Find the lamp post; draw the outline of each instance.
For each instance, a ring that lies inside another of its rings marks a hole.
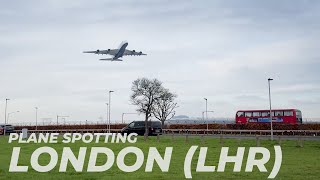
[[[36,130],[37,130],[37,126],[38,116],[38,107],[35,107],[35,111],[36,115],[35,113],[36,126]]]
[[[204,98],[204,99],[206,102],[206,111],[205,109],[206,115],[206,121],[208,118],[207,111],[208,113],[207,106],[207,100],[208,102],[207,98]]]
[[[5,104],[5,125],[7,122],[7,107],[8,101],[11,99],[5,99],[6,103]]]
[[[273,142],[273,128],[272,117],[272,113],[271,98],[271,92],[270,88],[271,90],[270,86],[270,82],[274,79],[268,78],[268,82],[269,94],[269,101],[270,113],[269,111],[270,115],[270,119],[271,133],[271,139]]]
[[[18,113],[20,111],[14,111],[16,112],[11,112],[7,114],[7,123],[8,123],[10,115],[11,114]]]
[[[109,114],[108,119],[109,119],[108,122],[108,127],[109,125],[108,130],[109,134],[111,130],[111,93],[115,91],[110,90],[109,93],[109,111],[108,116]]]
[[[206,101],[206,111],[205,109],[206,115],[207,129],[208,131],[208,114],[207,105],[208,99],[206,98],[203,99]]]
[[[5,124],[3,125],[6,125],[7,121],[7,104],[10,99],[6,98],[5,101],[6,101],[5,106]],[[6,133],[6,128],[4,128],[4,132],[3,135],[7,134]]]
[[[105,103],[106,105],[106,118],[107,130],[108,128],[108,113],[109,103]]]

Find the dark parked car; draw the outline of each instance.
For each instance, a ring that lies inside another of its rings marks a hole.
[[[144,135],[145,131],[145,121],[134,121],[130,123],[125,127],[121,130],[121,133],[137,133],[139,135]],[[150,121],[148,122],[149,130],[149,135],[154,135],[161,134],[162,132],[161,122],[159,121]]]
[[[12,125],[8,124],[4,125],[3,123],[2,125],[1,123],[0,128],[2,128],[4,132],[5,129],[6,134],[8,133],[12,133],[15,132],[14,129],[14,127]]]

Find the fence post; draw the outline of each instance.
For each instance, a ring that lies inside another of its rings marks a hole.
[[[241,146],[241,138],[238,138],[238,146]]]
[[[278,145],[281,145],[281,136],[278,135]]]
[[[158,133],[157,135],[157,142],[161,141],[160,140],[160,137]]]
[[[222,132],[221,131],[220,138],[220,144],[224,144],[224,141]]]
[[[256,135],[256,147],[259,147],[260,145],[260,136],[258,135]]]
[[[303,147],[303,141],[300,136],[299,138],[298,136],[297,145],[299,147]]]
[[[201,135],[201,144],[204,144],[204,135]]]
[[[172,142],[174,142],[174,134],[173,132],[171,136]]]
[[[186,134],[186,137],[185,142],[188,143],[189,142],[188,138],[189,134]]]

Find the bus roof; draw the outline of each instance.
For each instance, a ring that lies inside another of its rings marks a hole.
[[[261,112],[262,111],[262,112],[266,111],[270,111],[271,110],[266,109],[268,110],[238,110],[237,112]],[[292,110],[297,111],[301,111],[297,109],[272,109],[271,111],[294,111]]]

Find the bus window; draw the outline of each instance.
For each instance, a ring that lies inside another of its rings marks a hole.
[[[298,123],[302,123],[302,114],[300,110],[296,110],[296,122]]]
[[[268,110],[267,115],[267,117],[270,117],[270,112]],[[273,114],[275,114],[273,110],[271,113],[271,114],[274,118],[275,115]]]
[[[252,117],[252,112],[245,112],[245,117]]]
[[[264,117],[269,117],[269,112],[261,112],[261,116]]]
[[[293,116],[293,111],[284,111],[284,116]]]
[[[283,111],[275,111],[275,116],[283,116]]]
[[[244,112],[239,112],[241,111],[237,112],[237,117],[244,117]]]
[[[262,113],[258,112],[253,112],[253,117],[260,117],[260,114]]]
[[[301,111],[297,110],[296,112],[296,116],[300,118],[302,117]]]

